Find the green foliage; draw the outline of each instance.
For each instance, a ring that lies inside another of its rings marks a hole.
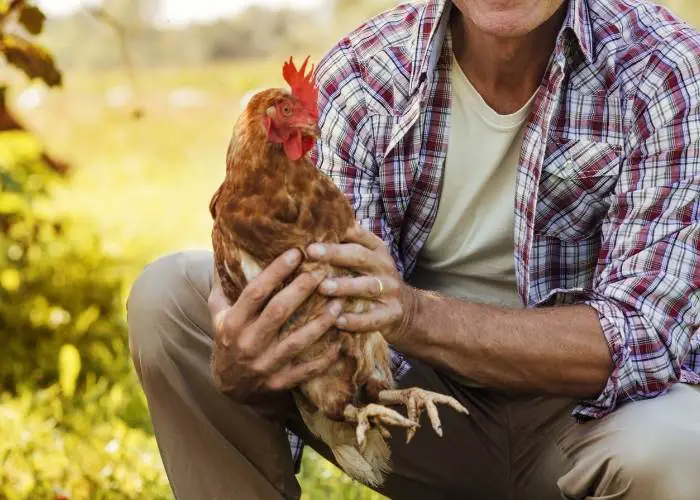
[[[154,438],[143,430],[131,428],[115,416],[123,402],[124,395],[117,386],[91,381],[76,399],[65,398],[57,386],[38,391],[23,391],[15,398],[7,394],[0,396],[0,498],[9,500],[74,499],[170,499],[171,495],[167,485]]]
[[[123,264],[105,255],[95,234],[65,217],[53,216],[48,198],[52,186],[62,182],[39,161],[37,142],[26,133],[2,133],[0,137],[0,230],[4,235],[0,240],[0,386],[5,392],[0,397],[0,498],[17,499],[53,498],[56,492],[65,492],[68,498],[169,498],[169,491],[150,426],[144,401],[130,370],[125,327],[122,314]]]
[[[59,385],[63,395],[70,398],[74,395],[77,383],[81,370],[81,357],[77,348],[71,344],[63,344],[59,352]]]
[[[25,131],[0,133],[0,499],[131,499],[144,498],[163,499],[171,497],[148,418],[145,403],[131,372],[123,317],[124,261],[106,255],[96,232],[68,216],[55,214],[51,202],[51,193],[67,182],[45,166],[40,141]],[[42,31],[45,18],[39,9],[22,0],[0,1],[0,55],[31,79],[39,79],[51,87],[60,84],[62,78],[50,54],[30,38]],[[3,100],[0,112],[10,119],[1,91]]]
[[[98,373],[117,381],[129,372],[124,322],[122,318],[121,289],[121,263],[104,255],[99,241],[90,230],[66,218],[62,219],[53,216],[45,198],[52,184],[61,181],[37,159],[36,142],[24,132],[0,135],[0,168],[3,189],[0,193],[0,222],[4,235],[0,243],[0,327],[4,333],[0,342],[0,384],[7,389],[22,385],[44,386],[58,379],[59,352],[65,344],[72,344],[80,354],[86,372]]]
[[[332,499],[337,500],[380,500],[386,498],[352,480],[337,468],[331,465],[313,450],[307,448],[304,452],[304,459],[299,480],[302,485],[302,500]]]

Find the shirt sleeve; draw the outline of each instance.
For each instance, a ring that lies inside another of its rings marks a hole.
[[[650,61],[645,81],[631,101],[634,117],[625,148],[625,157],[610,208],[602,225],[600,263],[593,290],[587,292],[584,302],[596,310],[613,359],[613,371],[600,395],[594,399],[580,402],[573,415],[581,418],[600,417],[614,410],[620,401],[655,397],[680,380],[683,363],[689,351],[692,337],[697,333],[700,320],[700,68],[695,58],[678,63],[658,55]]]
[[[322,134],[312,155],[317,167],[331,178],[349,199],[359,223],[382,238],[390,249],[398,270],[403,274],[403,264],[400,258],[398,243],[390,231],[383,206],[379,179],[380,169],[375,151],[372,118],[367,105],[366,92],[361,69],[348,40],[343,40],[320,62],[316,75],[319,92],[319,122]]]

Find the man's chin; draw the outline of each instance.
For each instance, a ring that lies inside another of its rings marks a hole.
[[[518,38],[532,32],[549,20],[566,2],[559,0],[526,0],[510,2],[500,8],[488,0],[462,0],[454,2],[463,14],[468,17],[470,23],[483,33],[499,38]]]

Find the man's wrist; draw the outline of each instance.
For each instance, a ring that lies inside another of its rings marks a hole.
[[[395,346],[404,341],[411,335],[417,314],[419,303],[419,290],[404,283],[402,286],[400,298],[403,312],[401,322],[398,327],[394,329],[387,335],[385,335],[386,340],[391,344]]]

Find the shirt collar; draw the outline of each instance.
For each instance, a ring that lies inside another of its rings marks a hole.
[[[452,6],[451,0],[427,0],[419,18],[414,35],[412,70],[410,88],[412,96],[416,93],[425,79],[434,72],[449,25],[449,17]],[[594,53],[592,28],[587,4],[587,0],[568,0],[567,12],[557,41],[556,50],[561,52],[570,57],[571,42],[567,34],[572,33],[574,42],[587,62],[592,63]]]
[[[451,0],[428,0],[420,14],[419,20],[416,26],[413,38],[413,46],[412,71],[410,85],[411,96],[416,94],[426,78],[434,72],[443,44],[446,32],[449,25],[449,15],[452,5]]]
[[[590,18],[590,14],[588,9],[587,0],[568,0],[567,13],[557,41],[557,49],[563,49],[568,53],[564,45],[569,43],[566,36],[567,33],[573,33],[573,42],[588,63],[592,63],[594,58],[594,44],[593,31]]]

